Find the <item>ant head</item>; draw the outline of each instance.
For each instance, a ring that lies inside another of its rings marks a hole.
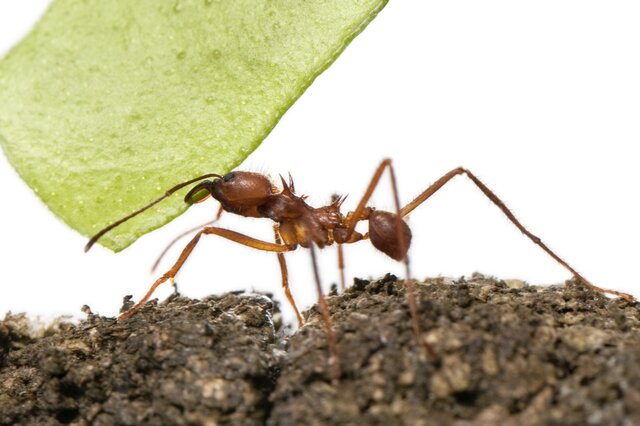
[[[257,208],[266,202],[267,198],[271,196],[274,192],[274,188],[271,182],[266,176],[257,173],[241,171],[235,171],[227,174],[221,178],[212,181],[210,190],[212,196],[222,204],[223,208],[227,211],[245,216],[256,217],[262,217]]]

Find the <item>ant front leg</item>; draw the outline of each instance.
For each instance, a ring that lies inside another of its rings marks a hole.
[[[205,227],[193,237],[193,238],[185,247],[173,267],[157,280],[152,285],[144,297],[131,308],[119,315],[118,319],[123,319],[131,316],[144,305],[152,295],[157,287],[168,280],[173,280],[199,241],[203,234],[212,235],[216,235],[249,247],[264,251],[282,253],[293,250],[291,246],[280,244],[276,244],[256,239],[240,233],[223,228],[213,227]]]
[[[401,209],[400,213],[403,218],[424,202],[440,189],[454,177],[463,174],[467,176],[493,204],[497,206],[502,212],[524,235],[541,248],[550,256],[588,287],[598,292],[618,296],[630,301],[636,300],[632,295],[614,290],[604,289],[593,284],[579,273],[564,260],[553,251],[538,237],[530,232],[515,216],[502,200],[471,172],[465,168],[459,167],[445,174],[407,205]]]
[[[184,232],[173,239],[165,248],[160,254],[152,266],[151,273],[155,272],[159,264],[166,254],[178,241],[184,237],[205,227],[210,226],[216,223],[220,218],[224,210],[222,206],[219,206],[219,208],[214,219],[202,225],[195,227]]]

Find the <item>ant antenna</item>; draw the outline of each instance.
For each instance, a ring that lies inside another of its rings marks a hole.
[[[95,243],[107,232],[141,213],[150,208],[179,190],[188,185],[204,179],[212,177],[221,178],[219,174],[209,173],[181,183],[166,191],[165,194],[143,207],[104,228],[97,233],[89,240],[84,249],[87,253]]]

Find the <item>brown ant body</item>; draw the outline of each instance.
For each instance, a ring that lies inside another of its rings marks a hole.
[[[304,322],[289,290],[288,274],[283,254],[294,250],[299,246],[310,249],[314,271],[319,306],[328,340],[333,381],[337,381],[340,373],[337,345],[326,301],[322,293],[314,246],[321,248],[335,244],[338,248],[342,288],[344,284],[342,245],[370,239],[374,247],[397,261],[403,261],[406,268],[407,298],[412,320],[413,331],[429,355],[434,356],[434,351],[422,338],[418,319],[415,287],[410,278],[408,251],[411,240],[411,231],[403,218],[429,198],[455,176],[464,174],[496,205],[519,230],[587,286],[597,291],[622,297],[628,300],[635,300],[632,295],[612,290],[607,290],[593,285],[550,249],[543,242],[524,227],[502,201],[471,172],[463,168],[456,168],[445,174],[406,206],[400,207],[395,176],[391,161],[387,158],[378,166],[366,191],[355,210],[344,215],[340,210],[344,197],[334,196],[330,205],[315,208],[306,203],[304,196],[296,196],[292,179],[287,183],[281,176],[282,188],[277,188],[268,177],[254,172],[235,171],[222,176],[215,174],[208,174],[177,185],[155,201],[105,228],[91,238],[85,248],[86,252],[105,233],[127,220],[146,210],[185,186],[198,182],[185,196],[185,203],[192,204],[200,202],[211,196],[222,205],[218,217],[223,210],[246,217],[267,218],[274,222],[275,242],[264,241],[227,229],[211,226],[204,226],[184,248],[175,264],[166,273],[156,280],[142,299],[118,318],[130,317],[148,300],[159,285],[174,278],[203,235],[216,235],[258,250],[276,252],[281,269],[283,289],[296,314],[300,326]],[[378,210],[366,205],[386,169],[388,169],[395,202],[395,213]],[[360,221],[368,221],[369,231],[363,234],[354,229]]]

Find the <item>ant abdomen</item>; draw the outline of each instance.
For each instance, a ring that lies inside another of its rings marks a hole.
[[[369,237],[373,245],[378,249],[397,261],[401,261],[405,258],[411,242],[412,234],[410,229],[406,223],[401,218],[399,222],[397,215],[393,213],[384,211],[374,210],[370,213],[368,220],[369,222]],[[402,234],[397,231],[399,226]]]

